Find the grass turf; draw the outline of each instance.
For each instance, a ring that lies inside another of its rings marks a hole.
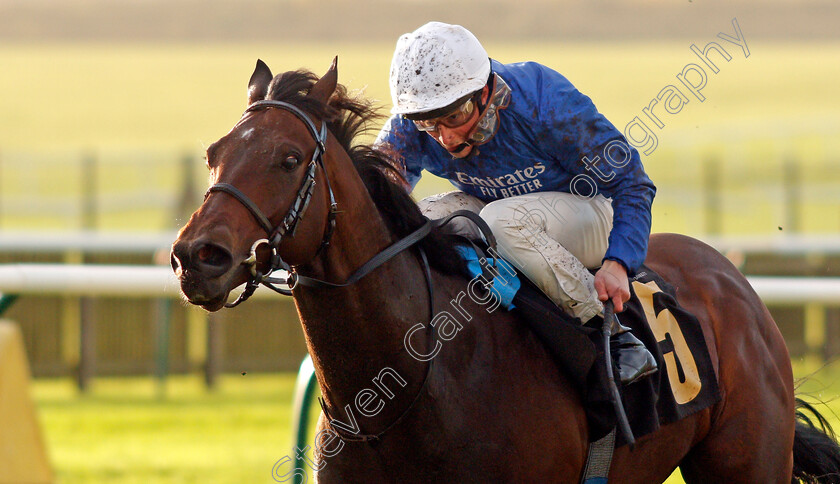
[[[137,483],[272,483],[271,468],[278,459],[291,454],[291,400],[295,374],[248,374],[223,376],[216,391],[206,391],[198,375],[170,377],[166,384],[165,399],[161,397],[160,389],[153,378],[97,378],[89,395],[79,395],[70,379],[44,379],[33,382],[32,390],[39,412],[51,459],[61,484],[110,483],[132,484]],[[822,366],[813,360],[794,362],[794,373],[799,377],[812,375],[797,391],[813,401],[825,401],[827,406],[817,406],[836,427],[840,427],[840,363]],[[682,482],[677,471],[667,482],[676,483]]]
[[[257,57],[263,58],[276,73],[303,67],[322,75],[335,55],[339,56],[339,80],[352,89],[365,89],[365,95],[390,108],[387,80],[393,43],[294,43],[269,44],[139,44],[124,43],[0,44],[0,63],[5,67],[0,75],[0,148],[31,150],[136,147],[200,148],[221,136],[235,123],[245,106],[245,88]],[[769,135],[785,134],[785,128],[812,127],[831,117],[836,128],[840,103],[834,89],[840,80],[840,65],[826,60],[839,58],[840,44],[829,42],[786,43],[754,41],[747,58],[738,46],[726,44],[731,61],[718,60],[719,73],[709,75],[702,102],[690,95],[686,105],[678,114],[665,114],[656,108],[664,123],[659,141],[663,145],[673,144],[685,136],[712,140],[723,130],[730,136],[734,127],[741,132],[763,131],[772,124],[780,130]],[[683,86],[675,77],[687,64],[701,62],[689,49],[690,41],[635,42],[552,43],[487,43],[488,53],[502,62],[534,60],[559,70],[595,102],[601,111],[621,129],[635,116],[645,117],[641,111],[667,85]],[[715,39],[712,31],[708,39],[695,39],[699,46]]]
[[[306,67],[321,75],[338,54],[340,82],[389,108],[387,73],[393,47],[392,43],[284,43],[268,44],[85,44],[9,44],[1,46],[0,101],[0,223],[5,228],[78,228],[82,206],[81,158],[93,153],[99,162],[96,183],[100,229],[167,230],[179,224],[171,214],[180,192],[181,169],[178,162],[186,155],[193,156],[199,194],[207,179],[198,159],[205,147],[226,133],[239,117],[245,105],[245,88],[256,58],[261,56],[277,72]],[[701,102],[686,91],[688,102],[675,114],[664,113],[661,101],[654,109],[665,125],[660,130],[647,121],[659,144],[643,162],[659,189],[653,209],[653,230],[697,234],[704,232],[704,207],[708,202],[703,189],[706,161],[715,157],[721,165],[721,233],[778,233],[778,227],[788,228],[793,222],[785,215],[786,199],[799,192],[799,229],[804,232],[839,231],[836,160],[840,158],[840,98],[834,94],[840,79],[840,64],[827,61],[840,57],[840,42],[780,43],[748,39],[750,54],[747,58],[739,47],[724,43],[732,59],[727,62],[713,54],[720,72],[708,75]],[[635,117],[647,118],[643,111],[668,85],[682,86],[675,75],[691,63],[703,64],[689,49],[691,42],[634,42],[612,43],[487,43],[489,54],[503,62],[534,60],[547,64],[567,76],[621,130]],[[785,187],[784,161],[792,158],[801,162],[801,188]],[[447,182],[431,181],[418,186],[417,197],[452,188]],[[696,38],[699,47],[717,38]]]
[[[151,378],[103,378],[95,380],[93,391],[80,396],[69,379],[37,380],[32,387],[53,464],[60,483],[246,483],[270,482],[273,463],[291,450],[289,432],[294,374],[270,375],[248,374],[222,377],[217,391],[207,392],[199,376],[173,376],[166,383],[166,398],[161,398],[155,381]]]

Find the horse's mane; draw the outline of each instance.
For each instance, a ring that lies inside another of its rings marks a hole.
[[[418,228],[427,220],[407,191],[409,186],[402,174],[404,167],[399,160],[362,142],[360,138],[372,128],[371,123],[382,119],[371,101],[349,95],[345,86],[339,84],[326,105],[306,96],[319,77],[305,69],[278,74],[269,85],[266,99],[287,102],[296,106],[326,121],[330,130],[348,154],[382,217],[393,234],[402,238]],[[436,229],[419,244],[424,249],[432,264],[439,272],[466,274],[466,269],[462,257],[455,251],[456,241]]]

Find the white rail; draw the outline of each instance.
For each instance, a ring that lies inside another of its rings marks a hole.
[[[150,297],[177,297],[181,294],[179,284],[171,268],[165,266],[44,264],[22,263],[18,264],[0,264],[0,294],[23,294],[89,296]],[[253,296],[257,298],[280,297],[270,290],[261,287]]]
[[[38,264],[0,264],[0,293],[11,294],[37,294],[93,296],[149,297],[178,297],[180,293],[179,285],[171,269],[164,266]],[[809,302],[840,305],[840,278],[784,277],[752,276],[747,279],[765,303],[802,303]],[[260,298],[279,297],[269,290],[261,288],[253,296]]]
[[[33,232],[5,232],[0,235],[0,252],[49,253],[61,253],[70,251],[116,253],[144,253],[153,254],[160,250],[168,250],[176,236],[175,232],[160,232],[156,233],[144,232],[137,233],[125,232],[102,232],[81,230],[74,232],[51,232],[47,231]]]
[[[758,253],[766,253],[784,255],[803,255],[812,254],[835,255],[840,254],[840,235],[801,235],[763,236],[722,236],[718,237],[704,236],[698,238],[725,254],[734,251],[748,255]]]
[[[819,303],[840,306],[840,278],[795,277],[751,276],[747,279],[758,294],[765,303],[784,304]]]
[[[152,254],[160,250],[168,250],[176,236],[176,232],[147,233],[82,231],[68,232],[52,232],[48,231],[28,232],[5,232],[0,235],[0,252],[45,253],[62,253],[70,251],[75,251],[95,253],[145,253]]]
[[[148,233],[81,231],[51,232],[39,231],[0,232],[0,252],[47,253],[58,253],[70,251],[118,253],[153,253],[159,250],[168,250],[177,235],[173,232]],[[836,255],[840,254],[840,235],[800,235],[749,236],[698,236],[698,238],[722,252],[738,251],[748,255],[754,253],[774,253],[786,255],[817,254]]]

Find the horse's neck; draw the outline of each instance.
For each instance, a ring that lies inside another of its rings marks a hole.
[[[425,373],[426,365],[412,358],[402,347],[406,332],[417,323],[429,324],[428,297],[422,269],[412,251],[408,250],[400,254],[353,285],[341,289],[299,288],[295,294],[306,340],[324,396],[331,408],[343,409],[347,405],[353,406],[357,393],[366,388],[376,388],[373,381],[386,369],[391,369],[406,382],[403,394],[411,394]],[[340,211],[332,243],[316,263],[300,269],[302,274],[336,283],[344,282],[354,271],[394,241],[358,176],[349,176],[345,170],[339,186],[334,186]],[[386,416],[391,412],[387,409],[381,413]]]

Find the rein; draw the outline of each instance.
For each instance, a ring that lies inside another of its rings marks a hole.
[[[327,227],[315,257],[329,245],[336,223],[337,205],[323,161],[323,156],[326,150],[327,130],[326,124],[322,119],[320,131],[307,114],[294,105],[280,101],[262,100],[251,104],[243,114],[266,108],[277,108],[287,110],[303,121],[317,144],[304,178],[294,201],[279,225],[273,227],[269,219],[250,198],[234,186],[227,183],[218,183],[211,186],[205,194],[205,201],[213,192],[223,192],[233,197],[249,211],[269,237],[253,242],[249,257],[241,263],[249,267],[251,275],[246,284],[246,288],[233,303],[226,303],[225,307],[232,308],[247,300],[261,284],[283,295],[292,296],[292,290],[299,285],[315,288],[341,288],[351,286],[403,251],[415,245],[437,228],[444,226],[456,217],[465,217],[474,222],[483,234],[489,247],[496,248],[496,241],[488,225],[478,214],[465,210],[457,211],[442,219],[432,220],[427,219],[423,225],[377,254],[357,269],[343,283],[335,283],[297,274],[279,255],[279,246],[285,236],[293,237],[296,229],[310,203],[316,183],[316,171],[319,164],[323,172],[330,198]],[[375,434],[352,433],[332,424],[332,414],[323,399],[319,399],[329,427],[345,441],[369,442],[376,440],[404,419],[416,405],[428,384],[434,361],[429,364],[421,387],[408,407],[386,428]],[[425,251],[418,247],[429,296],[429,318],[434,316],[434,294],[430,266]],[[265,274],[258,269],[256,250],[262,245],[267,245],[271,251],[269,267]],[[268,277],[278,268],[290,273],[288,278]],[[426,328],[427,336],[433,346],[435,340],[434,332],[430,323]],[[486,281],[493,281],[492,273],[485,273]],[[277,287],[276,284],[287,284],[288,288]],[[477,252],[481,253],[480,249],[473,244]]]

